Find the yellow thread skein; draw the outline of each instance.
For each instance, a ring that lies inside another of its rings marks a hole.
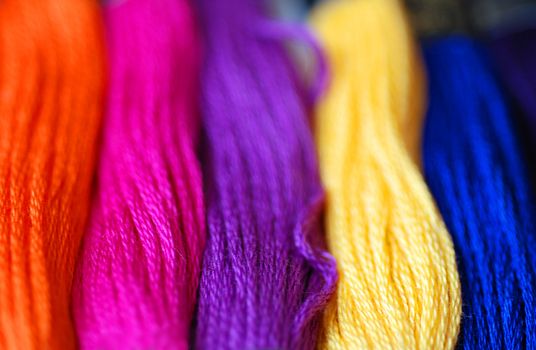
[[[316,126],[321,172],[327,192],[327,236],[329,248],[338,261],[340,280],[336,294],[325,312],[320,343],[320,349],[387,349],[449,349],[455,346],[461,314],[461,293],[452,243],[419,171],[420,135],[425,102],[423,69],[401,4],[395,0],[341,0],[326,4],[313,15],[313,24],[326,50],[332,69],[332,80],[325,96],[318,109]]]

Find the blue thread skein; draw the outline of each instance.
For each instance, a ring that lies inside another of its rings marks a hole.
[[[429,104],[424,133],[424,163],[425,177],[454,241],[462,286],[463,312],[459,349],[536,349],[536,284],[536,254],[534,196],[506,102],[493,75],[484,53],[472,40],[459,36],[452,36],[423,42],[424,53],[429,82]]]

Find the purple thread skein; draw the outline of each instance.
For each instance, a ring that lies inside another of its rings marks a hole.
[[[520,108],[523,119],[522,124],[528,127],[533,148],[536,144],[536,35],[536,20],[534,24],[531,28],[501,35],[498,35],[488,43],[499,73],[505,84],[505,88],[513,98]]]
[[[236,0],[220,1],[198,0],[201,22],[204,26],[206,56],[202,77],[202,118],[205,135],[204,146],[204,177],[208,235],[200,284],[195,349],[311,349],[315,347],[320,314],[333,291],[337,277],[335,262],[324,250],[320,218],[323,204],[323,190],[320,183],[313,139],[308,116],[312,106],[311,97],[293,64],[285,47],[285,37],[299,40],[307,38],[301,29],[270,21],[258,0]]]

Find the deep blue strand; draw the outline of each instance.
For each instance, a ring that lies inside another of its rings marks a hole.
[[[454,241],[462,284],[463,314],[459,347],[467,349],[536,349],[535,328],[536,307],[535,303],[536,261],[534,195],[532,191],[508,109],[483,52],[475,43],[464,37],[454,36],[424,42],[424,51],[429,83],[429,105],[424,133],[424,166],[426,179]]]

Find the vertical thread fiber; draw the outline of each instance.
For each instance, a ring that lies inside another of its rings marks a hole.
[[[0,3],[0,124],[0,349],[70,349],[75,347],[75,338],[69,310],[71,287],[76,256],[89,208],[89,193],[93,173],[97,136],[101,118],[104,81],[102,35],[96,4],[85,0],[5,0]]]
[[[230,0],[223,2],[199,0],[200,12],[205,31],[207,51],[202,83],[203,122],[206,135],[204,153],[208,238],[201,279],[197,320],[196,347],[200,349],[251,349],[256,348],[312,349],[315,344],[320,311],[331,294],[336,278],[334,260],[321,249],[322,238],[319,220],[323,199],[313,141],[307,116],[311,105],[308,94],[285,49],[283,38],[289,35],[304,38],[299,29],[270,21],[258,0]]]
[[[471,40],[461,37],[449,37],[428,42],[424,49],[430,84],[430,102],[424,136],[424,158],[426,178],[453,237],[458,259],[464,300],[460,347],[467,349],[532,349],[536,347],[535,288],[536,247],[533,204],[534,194],[530,189],[511,120],[503,98],[480,50]]]
[[[461,309],[460,289],[452,243],[419,171],[420,135],[424,104],[424,78],[421,64],[401,4],[395,0],[345,0],[326,4],[314,14],[313,21],[327,52],[332,69],[332,80],[326,96],[318,108],[316,129],[321,173],[327,192],[327,235],[329,249],[337,260],[340,279],[335,296],[328,306],[324,318],[321,345],[324,349],[376,348],[417,349],[448,349],[454,347],[458,333]]]
[[[103,149],[100,158],[97,193],[77,272],[74,300],[74,310],[82,349],[187,349],[190,323],[193,315],[205,236],[201,171],[194,151],[198,138],[199,120],[196,108],[198,100],[198,76],[200,65],[199,41],[189,3],[183,0],[131,0],[104,8],[110,61],[110,84],[104,129]]]

